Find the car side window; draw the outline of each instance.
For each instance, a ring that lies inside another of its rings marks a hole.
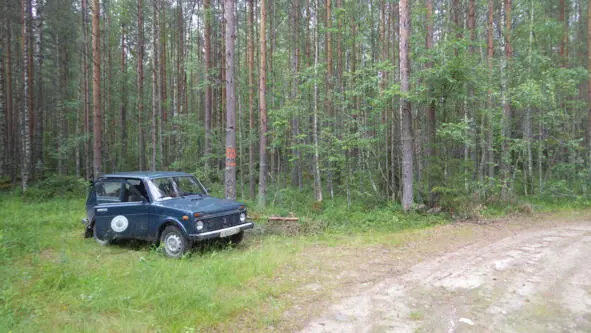
[[[157,187],[160,193],[161,197],[160,199],[172,198],[177,196],[177,194],[173,185],[169,178],[157,178],[152,180],[152,181]]]
[[[138,179],[126,179],[126,183],[124,184],[126,193],[127,194],[123,201],[127,202],[135,202],[148,201],[147,193],[142,181]]]
[[[97,200],[97,204],[108,203],[116,203],[122,201],[121,195],[122,183],[117,180],[103,180],[95,183],[95,188]]]

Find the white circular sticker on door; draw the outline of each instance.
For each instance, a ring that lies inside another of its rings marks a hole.
[[[111,227],[113,231],[118,232],[122,232],[126,230],[128,226],[128,220],[125,216],[121,215],[118,215],[113,218],[111,222]]]

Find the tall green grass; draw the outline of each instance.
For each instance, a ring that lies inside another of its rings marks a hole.
[[[322,243],[331,245],[345,243],[365,244],[363,239],[374,239],[375,234],[426,226],[444,221],[444,217],[415,214],[403,215],[398,206],[391,206],[386,203],[359,200],[349,207],[344,200],[328,200],[322,204],[311,202],[309,194],[291,190],[275,194],[267,208],[258,209],[249,201],[250,214],[254,216],[285,215],[292,213],[300,217],[300,235],[288,237],[257,231],[250,233],[239,247],[216,246],[197,249],[181,260],[170,260],[151,244],[140,242],[125,242],[106,247],[99,246],[94,240],[83,238],[84,194],[74,195],[81,187],[73,187],[72,194],[61,197],[44,191],[52,185],[44,184],[25,196],[17,194],[0,194],[0,313],[0,332],[70,331],[74,332],[119,331],[140,332],[153,331],[188,332],[215,329],[232,330],[231,322],[237,318],[252,319],[251,327],[262,328],[280,317],[287,301],[277,297],[298,287],[290,276],[294,272],[297,254],[307,247]]]
[[[16,193],[0,194],[0,325],[0,332],[43,332],[47,331],[92,332],[118,331],[135,332],[157,331],[188,332],[218,329],[232,331],[236,318],[249,318],[249,328],[262,329],[280,317],[288,301],[277,296],[296,290],[298,282],[291,278],[297,269],[306,269],[297,266],[296,257],[302,250],[319,244],[357,246],[392,241],[391,234],[404,229],[419,228],[449,221],[447,214],[402,213],[400,207],[368,196],[360,195],[348,203],[342,198],[316,203],[312,201],[310,193],[288,188],[271,192],[269,205],[265,208],[257,208],[254,202],[247,200],[250,215],[259,217],[259,225],[265,225],[264,217],[274,215],[288,216],[292,214],[299,217],[299,235],[288,237],[263,232],[261,227],[248,235],[244,243],[237,248],[218,246],[197,249],[181,260],[169,259],[149,243],[127,242],[101,248],[93,239],[83,239],[83,227],[79,220],[84,216],[84,186],[75,182],[69,195],[57,197],[50,184],[44,184],[25,196]],[[562,203],[538,198],[531,203],[535,210],[555,210],[565,206],[570,209],[589,207],[591,202],[584,199]],[[517,202],[514,206],[490,205],[486,208],[492,214],[504,214],[517,211],[522,203]]]
[[[241,313],[250,311],[269,296],[282,292],[289,285],[260,283],[272,276],[275,271],[304,246],[295,240],[274,237],[253,238],[245,245],[238,248],[216,247],[195,252],[182,260],[169,260],[148,244],[129,242],[102,248],[91,239],[84,239],[80,219],[84,215],[83,200],[56,199],[40,203],[26,203],[19,196],[1,195],[0,217],[1,221],[0,236],[0,332],[15,331],[139,331],[179,331],[205,328],[215,326]]]

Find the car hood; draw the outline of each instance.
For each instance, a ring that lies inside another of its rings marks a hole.
[[[195,196],[191,196],[183,198],[175,198],[158,202],[159,205],[172,208],[191,211],[192,212],[199,212],[203,214],[213,214],[225,211],[240,209],[238,208],[244,204],[235,201],[206,196],[201,197]]]

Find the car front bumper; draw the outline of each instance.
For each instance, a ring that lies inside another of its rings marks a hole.
[[[223,238],[231,236],[239,233],[245,230],[254,228],[254,223],[250,222],[249,222],[226,228],[210,231],[197,234],[190,234],[188,238],[192,241],[197,241],[215,238]]]

